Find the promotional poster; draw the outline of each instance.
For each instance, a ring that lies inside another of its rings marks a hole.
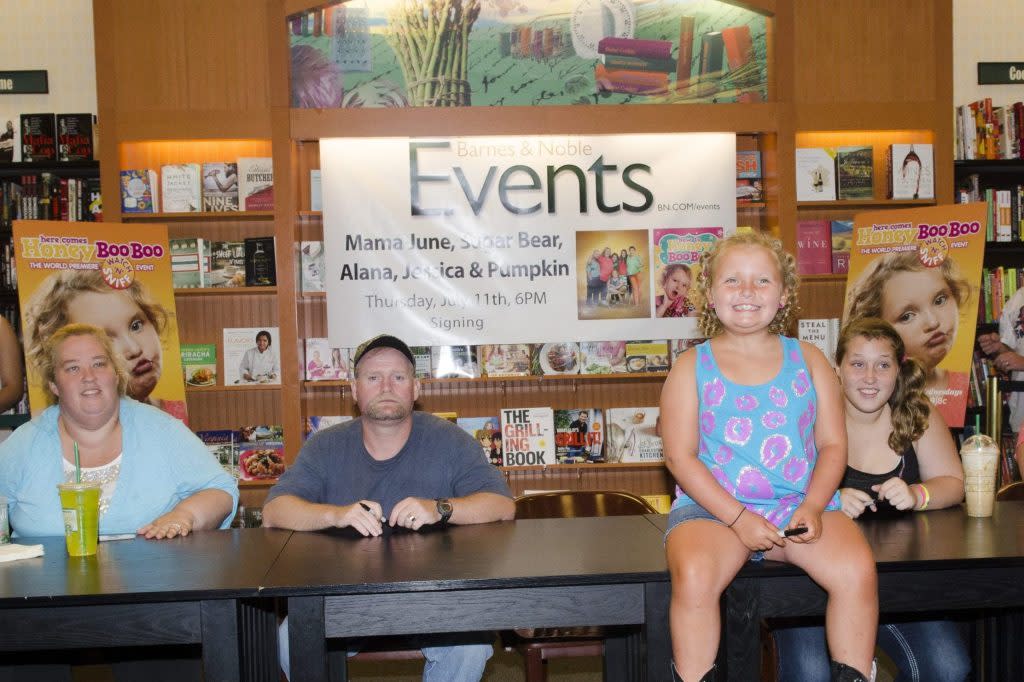
[[[130,377],[128,396],[154,405],[187,422],[183,377],[166,225],[32,221],[13,221],[13,234],[31,413],[37,416],[48,404],[33,362],[44,340],[66,323],[86,323],[105,329]]]
[[[880,317],[891,323],[904,341],[908,355],[920,361],[927,373],[926,392],[949,427],[963,427],[967,400],[985,241],[986,204],[972,203],[897,210],[860,213],[855,216],[843,322],[862,317]]]
[[[695,327],[672,317],[657,317],[654,303],[662,294],[662,283],[651,276],[656,260],[654,232],[698,227],[718,235],[735,231],[735,135],[718,133],[648,135],[475,137],[426,139],[333,138],[321,140],[320,155],[324,196],[323,216],[328,325],[331,346],[351,347],[384,330],[417,345],[493,344],[685,337],[695,335]]]
[[[422,0],[349,0],[290,15],[287,26],[290,50],[292,108],[426,107],[509,106],[762,102],[767,98],[768,66],[767,15],[721,0],[449,0],[445,3]]]

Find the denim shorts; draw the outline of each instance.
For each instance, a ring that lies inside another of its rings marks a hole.
[[[719,519],[700,505],[695,503],[672,508],[670,512],[665,537],[666,543],[669,534],[679,525],[685,522],[700,519],[709,520],[722,525],[726,525]],[[760,561],[764,559],[764,551],[755,551],[751,553],[749,561]]]

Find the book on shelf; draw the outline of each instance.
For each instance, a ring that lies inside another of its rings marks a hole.
[[[245,238],[244,242],[245,262],[244,260],[245,286],[276,286],[275,237],[265,237]]]
[[[213,456],[219,462],[223,469],[235,479],[239,479],[239,459],[241,440],[240,431],[228,429],[217,429],[215,430],[204,430],[196,431],[196,435],[204,444]]]
[[[229,162],[204,162],[201,167],[202,177],[202,211],[207,212],[230,212],[239,210],[239,188],[237,163]]]
[[[178,289],[203,288],[207,285],[207,277],[210,271],[211,251],[211,245],[208,241],[201,238],[182,238],[169,240],[173,288]]]
[[[301,241],[300,246],[300,257],[301,291],[306,292],[321,292],[325,290],[324,274],[325,270],[324,241]]]
[[[753,44],[750,27],[746,25],[741,25],[722,28],[721,33],[729,72],[735,72],[750,63],[754,57]]]
[[[667,340],[645,340],[643,341],[629,341],[625,342],[626,366],[627,372],[633,373],[656,372],[669,371],[669,349]]]
[[[21,162],[20,115],[16,114],[8,114],[0,116],[0,163]]]
[[[553,409],[549,407],[530,407],[526,408],[503,408],[500,413],[503,450],[503,466],[546,465],[556,465]]]
[[[744,204],[761,202],[764,201],[762,180],[758,179],[736,178],[736,200],[738,204]]]
[[[556,342],[558,343],[535,344],[532,366],[532,373],[536,375],[553,375],[578,374],[581,366],[579,344],[575,342]]]
[[[934,199],[934,173],[933,146],[929,144],[891,144],[888,149],[887,157],[888,187],[888,197],[892,199]]]
[[[501,434],[500,417],[496,416],[488,416],[484,417],[457,417],[456,424],[465,431],[480,444],[484,458],[495,466],[503,466],[503,443]]]
[[[477,355],[482,375],[489,377],[530,376],[532,352],[530,344],[484,344],[477,347]]]
[[[796,229],[797,251],[796,255],[798,274],[804,275],[815,274],[830,274],[832,270],[832,241],[830,220],[804,220],[797,222]]]
[[[161,166],[160,177],[160,193],[162,209],[164,213],[179,213],[198,212],[202,209],[201,168],[198,163],[183,163],[179,164],[166,164]]]
[[[850,252],[853,239],[853,221],[847,220],[830,220],[831,240],[832,266],[831,273],[836,274],[848,274],[849,266]]]
[[[217,384],[217,353],[215,344],[180,344],[181,365],[185,384],[191,386],[212,386]]]
[[[304,424],[304,430],[303,439],[307,439],[312,435],[336,425],[351,421],[354,417],[346,415],[314,415],[305,417]]]
[[[284,473],[286,467],[284,458],[283,431],[281,425],[255,425],[242,427],[240,431],[241,437],[239,449],[239,471],[241,480],[260,480],[275,479]]]
[[[591,342],[580,342],[580,374],[600,374],[623,373],[627,372],[626,361],[626,341],[609,341]]]
[[[602,55],[611,55],[641,57],[657,59],[671,59],[672,42],[668,40],[640,39],[634,38],[610,36],[605,36],[598,41],[598,53]]]
[[[711,31],[703,34],[701,41],[701,48],[699,69],[702,77],[713,78],[721,75],[724,71],[726,65],[724,40],[721,31]]]
[[[313,211],[322,211],[322,196],[321,173],[321,169],[310,169],[310,209]]]
[[[797,335],[799,340],[811,343],[820,349],[831,364],[835,367],[835,354],[840,328],[840,318],[804,318],[798,320]]]
[[[674,59],[655,58],[640,56],[612,55],[604,55],[602,61],[606,69],[611,71],[620,70],[658,72],[672,74],[676,72],[678,64]]]
[[[692,70],[695,16],[680,16],[679,41],[679,47],[677,60],[676,83],[676,88],[680,90],[689,86],[692,74]]]
[[[245,286],[245,258],[244,241],[211,241],[210,257],[211,263],[207,279],[207,287],[240,287]]]
[[[416,378],[433,378],[432,363],[432,348],[428,346],[410,346],[410,351],[412,352],[414,360],[414,370]]]
[[[762,177],[761,156],[760,151],[756,150],[738,150],[736,153],[736,177],[746,179],[759,179]]]
[[[594,407],[575,408],[554,410],[553,414],[555,431],[556,461],[560,463],[604,463],[605,430],[602,410]]]
[[[641,95],[661,95],[668,93],[668,80],[669,74],[661,72],[618,69],[609,69],[604,64],[596,63],[594,73],[596,85],[600,91],[607,92]]]
[[[606,457],[608,462],[655,462],[664,460],[662,440],[658,432],[658,420],[660,411],[658,407],[619,407],[606,410],[605,418],[608,443],[608,448]]]
[[[120,170],[121,194],[122,213],[153,213],[160,212],[159,193],[159,181],[156,171],[149,169]]]
[[[56,118],[58,153],[58,160],[62,162],[89,160],[94,159],[94,144],[93,133],[94,115],[87,113],[57,113]]]
[[[274,207],[274,195],[273,190],[274,184],[273,165],[271,157],[240,157],[238,161],[239,195],[240,210],[247,211],[271,211]]]
[[[837,149],[836,160],[836,174],[837,194],[838,200],[868,200],[874,197],[873,179],[873,148],[869,146],[842,146]]]
[[[994,220],[993,225],[994,241],[1001,242],[1009,242],[1013,240],[1012,217],[1012,204],[1013,200],[1011,191],[1007,189],[998,189],[994,191],[995,201],[993,216]]]
[[[434,378],[475,378],[480,376],[475,346],[469,345],[446,345],[431,347],[431,370]]]
[[[307,381],[346,380],[350,378],[350,354],[348,348],[331,347],[327,338],[318,338],[314,337],[305,339],[305,357],[304,376]]]
[[[281,383],[279,336],[278,327],[260,327],[240,328],[226,327],[223,329],[224,381],[225,386],[248,384],[257,384],[276,385]],[[269,344],[266,344],[266,336],[269,336]]]
[[[797,148],[795,152],[796,170],[796,185],[797,201],[830,201],[836,199],[835,164],[836,151],[832,148]]]
[[[54,113],[34,113],[32,114],[22,114],[20,118],[21,150],[21,161],[26,162],[57,161],[56,126]]]
[[[669,345],[670,363],[673,365],[681,354],[705,341],[705,338],[696,337],[698,338],[686,338],[669,340]]]

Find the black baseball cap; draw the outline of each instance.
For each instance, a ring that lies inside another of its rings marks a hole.
[[[415,360],[412,352],[408,346],[401,340],[394,336],[384,334],[372,338],[364,342],[358,346],[353,357],[353,367],[357,366],[361,359],[370,351],[379,348],[391,348],[396,350],[403,354],[414,367],[415,365]]]

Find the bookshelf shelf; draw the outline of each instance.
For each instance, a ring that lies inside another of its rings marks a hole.
[[[125,222],[178,222],[219,221],[230,220],[234,221],[245,220],[263,220],[268,221],[273,219],[274,211],[233,211],[231,212],[191,212],[185,213],[181,212],[171,213],[125,213],[122,217]]]
[[[275,286],[252,286],[250,287],[227,287],[193,288],[175,289],[174,293],[176,297],[213,297],[230,296],[277,295],[279,289]]]
[[[649,462],[626,462],[604,463],[570,463],[550,465],[549,466],[537,465],[516,466],[510,467],[503,466],[498,468],[507,474],[513,474],[517,472],[547,472],[571,470],[581,473],[588,470],[603,470],[652,469],[665,469],[665,462],[660,460]]]
[[[280,384],[247,384],[227,386],[220,385],[214,386],[194,386],[186,384],[186,392],[191,393],[235,392],[259,391],[261,392],[274,391],[278,391],[282,388]]]
[[[539,375],[496,377],[485,377],[464,378],[460,377],[446,378],[424,378],[418,379],[422,385],[448,385],[469,384],[487,386],[488,384],[503,385],[523,383],[546,383],[550,382],[565,383],[579,382],[583,383],[600,382],[640,382],[654,380],[662,380],[668,376],[668,372],[649,372],[647,373],[625,373],[582,375],[578,374],[552,375]],[[301,385],[307,389],[332,388],[345,388],[349,386],[349,380],[335,380],[313,381],[304,380]]]
[[[903,200],[872,200],[842,200],[815,202],[797,202],[797,209],[818,209],[825,208],[848,209],[852,208],[873,209],[896,208],[915,206],[928,206],[937,204],[934,199]]]

